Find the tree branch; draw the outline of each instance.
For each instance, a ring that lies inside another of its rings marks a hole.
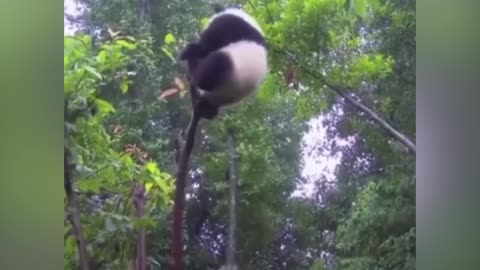
[[[231,130],[228,133],[227,145],[228,143],[229,169],[228,174],[230,190],[229,203],[229,224],[228,239],[226,257],[226,264],[227,268],[234,269],[235,265],[236,236],[236,229],[237,223],[236,219],[237,201],[238,203],[237,196],[238,198],[237,189],[237,177],[236,166],[237,154],[235,148],[234,134]]]
[[[79,258],[79,262],[81,270],[90,270],[90,259],[88,254],[86,241],[84,237],[80,219],[80,214],[78,200],[77,200],[75,192],[73,192],[73,188],[71,178],[71,166],[69,166],[69,160],[70,154],[67,148],[68,147],[64,147],[64,188],[66,193],[67,199],[67,207],[70,213],[68,216],[68,220],[71,222],[74,235],[76,239]]]
[[[195,135],[200,119],[199,115],[195,110],[192,119],[187,129],[185,143],[179,143],[181,147],[181,151],[178,160],[176,176],[176,189],[175,193],[173,214],[172,231],[172,261],[170,269],[175,270],[181,270],[183,262],[183,240],[184,220],[185,198],[185,190],[188,172],[189,170],[189,160],[195,141]],[[183,140],[179,139],[179,142]]]
[[[391,136],[397,140],[407,148],[411,154],[416,155],[416,145],[405,135],[395,129],[383,119],[379,115],[369,108],[349,95],[347,93],[346,89],[334,85],[326,81],[326,80],[322,75],[317,72],[303,66],[299,62],[290,52],[286,51],[280,50],[284,55],[302,69],[305,73],[309,74],[314,77],[347,101],[359,110],[363,112],[371,119],[375,122],[382,128],[388,132]]]
[[[137,232],[136,247],[135,270],[146,270],[147,268],[146,240],[146,232],[144,227]],[[136,182],[134,185],[133,196],[133,200],[135,208],[135,213],[138,218],[142,218],[144,215],[146,201],[145,188],[143,182]]]

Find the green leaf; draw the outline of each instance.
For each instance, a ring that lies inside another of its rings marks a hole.
[[[166,182],[166,179],[161,177],[156,177],[155,180],[157,185],[161,188],[163,192],[170,192],[171,189],[168,186]]]
[[[357,15],[363,18],[366,16],[367,12],[367,4],[366,0],[354,0],[354,8]]]
[[[201,30],[207,29],[206,28],[208,24],[210,19],[208,17],[204,17],[206,18],[202,18],[200,21],[200,24]]]
[[[381,5],[379,1],[380,0],[367,0],[369,5],[370,5],[370,7],[374,9],[378,9]]]
[[[128,83],[126,81],[122,81],[120,85],[120,87],[122,94],[125,94],[128,90],[129,86],[128,88]]]
[[[98,108],[101,113],[106,113],[115,112],[115,108],[108,102],[104,100],[100,99],[96,99],[95,102]]]
[[[150,218],[136,218],[138,219],[134,219],[133,224],[134,229],[138,230],[143,229],[155,228],[156,223],[155,222],[155,221]]]
[[[67,237],[66,241],[65,239],[64,249],[66,253],[74,253],[76,249],[76,240],[74,236],[72,235],[68,237]]]
[[[133,42],[136,42],[135,38],[131,36],[124,36],[123,39]]]
[[[159,170],[156,163],[154,162],[148,162],[145,166],[146,170],[152,174],[157,174],[161,172]]]
[[[102,78],[101,74],[96,71],[93,67],[89,66],[85,66],[85,70],[89,72],[91,74],[98,78],[100,80],[102,80]]]
[[[162,50],[172,61],[173,62],[175,63],[175,59],[171,53],[164,47],[162,47]]]
[[[145,183],[145,189],[147,193],[150,191],[153,186],[153,183]]]
[[[98,193],[100,190],[101,183],[97,180],[86,180],[82,181],[79,181],[77,184],[78,189],[83,192],[89,192]]]
[[[176,40],[174,36],[172,35],[174,34],[168,33],[165,37],[165,43],[167,44],[171,44],[175,43]]]
[[[346,0],[336,0],[336,2],[339,7],[343,7],[345,4]]]
[[[99,62],[103,63],[104,62],[106,61],[106,52],[107,51],[103,50],[101,51],[100,51],[97,57]]]
[[[118,40],[115,42],[119,45],[128,49],[134,49],[136,48],[136,44],[135,43],[131,43],[125,40]]]

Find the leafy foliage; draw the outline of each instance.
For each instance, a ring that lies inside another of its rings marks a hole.
[[[173,188],[172,178],[169,174],[160,171],[156,163],[152,161],[141,162],[145,154],[134,147],[119,144],[120,130],[108,133],[105,123],[106,119],[117,112],[114,106],[106,100],[100,98],[102,85],[117,80],[120,92],[125,92],[122,86],[129,83],[126,67],[129,58],[127,54],[138,48],[133,38],[103,43],[96,50],[90,36],[77,36],[73,37],[65,37],[64,68],[66,116],[65,125],[67,129],[66,138],[69,147],[75,154],[76,169],[75,174],[75,185],[81,195],[84,206],[81,211],[85,213],[82,219],[87,239],[91,244],[96,260],[104,263],[111,267],[122,267],[130,258],[130,249],[118,249],[118,245],[128,248],[132,233],[142,227],[155,228],[156,223],[151,215],[138,220],[128,208],[133,182],[145,183],[151,203],[149,211],[156,211],[171,204],[170,199]],[[74,235],[70,234],[66,239],[65,254],[65,269],[74,268],[73,256],[74,252]]]

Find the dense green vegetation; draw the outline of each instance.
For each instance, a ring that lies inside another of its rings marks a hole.
[[[261,24],[267,36],[270,52],[270,72],[257,96],[212,122],[202,123],[193,157],[190,181],[187,190],[185,269],[218,269],[225,261],[229,220],[229,163],[231,159],[227,145],[229,130],[234,130],[239,203],[236,218],[237,222],[235,258],[240,269],[278,270],[317,269],[415,269],[415,148],[408,144],[415,141],[415,0],[250,0],[240,2]],[[167,269],[169,256],[177,135],[187,126],[191,111],[185,71],[176,60],[178,52],[200,29],[211,12],[210,0],[141,0],[78,0],[86,11],[69,19],[79,27],[75,34],[64,38],[65,145],[68,152],[66,170],[74,188],[73,196],[65,196],[65,228],[64,269],[80,269],[77,240],[83,237],[93,269],[141,269],[141,253],[146,254],[148,269]],[[319,172],[316,178],[302,176],[303,155],[342,155],[332,181]],[[307,122],[321,116],[327,135],[316,139],[318,143],[308,147],[302,144],[302,137],[310,130]],[[306,182],[314,183],[311,196],[290,196]]]

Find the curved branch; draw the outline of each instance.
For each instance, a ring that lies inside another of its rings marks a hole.
[[[363,112],[371,119],[390,134],[394,138],[407,148],[411,154],[416,155],[416,147],[415,143],[402,133],[398,131],[389,124],[375,112],[366,106],[349,95],[348,95],[346,90],[338,86],[336,86],[326,81],[326,80],[322,75],[317,72],[303,66],[299,62],[290,52],[279,49],[273,48],[275,50],[280,51],[287,56],[288,60],[289,59],[302,69],[305,73],[309,74],[317,79],[330,89],[334,91],[352,105],[359,110]]]

